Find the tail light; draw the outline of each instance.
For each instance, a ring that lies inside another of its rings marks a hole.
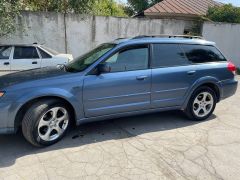
[[[229,62],[227,67],[229,71],[230,71],[234,74],[236,74],[236,70],[237,70],[236,66],[231,62]]]

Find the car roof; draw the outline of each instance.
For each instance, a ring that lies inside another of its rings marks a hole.
[[[143,44],[152,43],[150,44],[157,43],[174,44],[188,44],[205,45],[217,45],[213,42],[209,41],[199,38],[192,38],[176,37],[172,38],[164,37],[141,37],[139,38],[123,38],[117,39],[112,43],[118,44],[122,44],[127,45],[127,44],[131,45],[138,44]]]

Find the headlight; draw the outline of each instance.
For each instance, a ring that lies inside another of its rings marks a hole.
[[[1,91],[0,92],[0,97],[4,96],[5,92]]]

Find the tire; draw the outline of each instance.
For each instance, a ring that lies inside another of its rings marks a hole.
[[[210,88],[206,86],[202,86],[195,90],[190,99],[188,103],[188,105],[185,111],[185,113],[188,117],[190,120],[201,121],[205,120],[210,117],[215,109],[217,101],[216,93]]]
[[[66,133],[69,129],[71,120],[71,114],[69,108],[62,102],[58,100],[54,99],[46,99],[35,103],[29,108],[24,116],[22,123],[22,131],[25,138],[28,142],[37,147],[49,146],[56,143],[64,137]]]

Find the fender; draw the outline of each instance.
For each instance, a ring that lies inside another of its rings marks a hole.
[[[221,98],[222,90],[220,81],[216,78],[211,76],[206,76],[201,78],[200,78],[194,82],[192,86],[189,89],[186,94],[185,100],[183,105],[182,108],[183,110],[187,108],[188,103],[191,97],[191,96],[196,89],[204,84],[210,83],[216,85],[218,87],[220,94],[220,96]]]
[[[44,88],[46,89],[41,89],[33,91],[32,92],[20,97],[18,100],[13,103],[12,104],[9,109],[9,116],[8,126],[11,127],[15,122],[15,118],[18,112],[23,105],[32,100],[43,97],[48,97],[50,96],[62,98],[68,102],[73,106],[75,113],[76,119],[80,119],[83,118],[84,114],[83,112],[82,95],[82,90],[73,91],[69,91],[64,89],[56,88]],[[72,94],[72,92],[76,92],[78,91],[77,95]]]

